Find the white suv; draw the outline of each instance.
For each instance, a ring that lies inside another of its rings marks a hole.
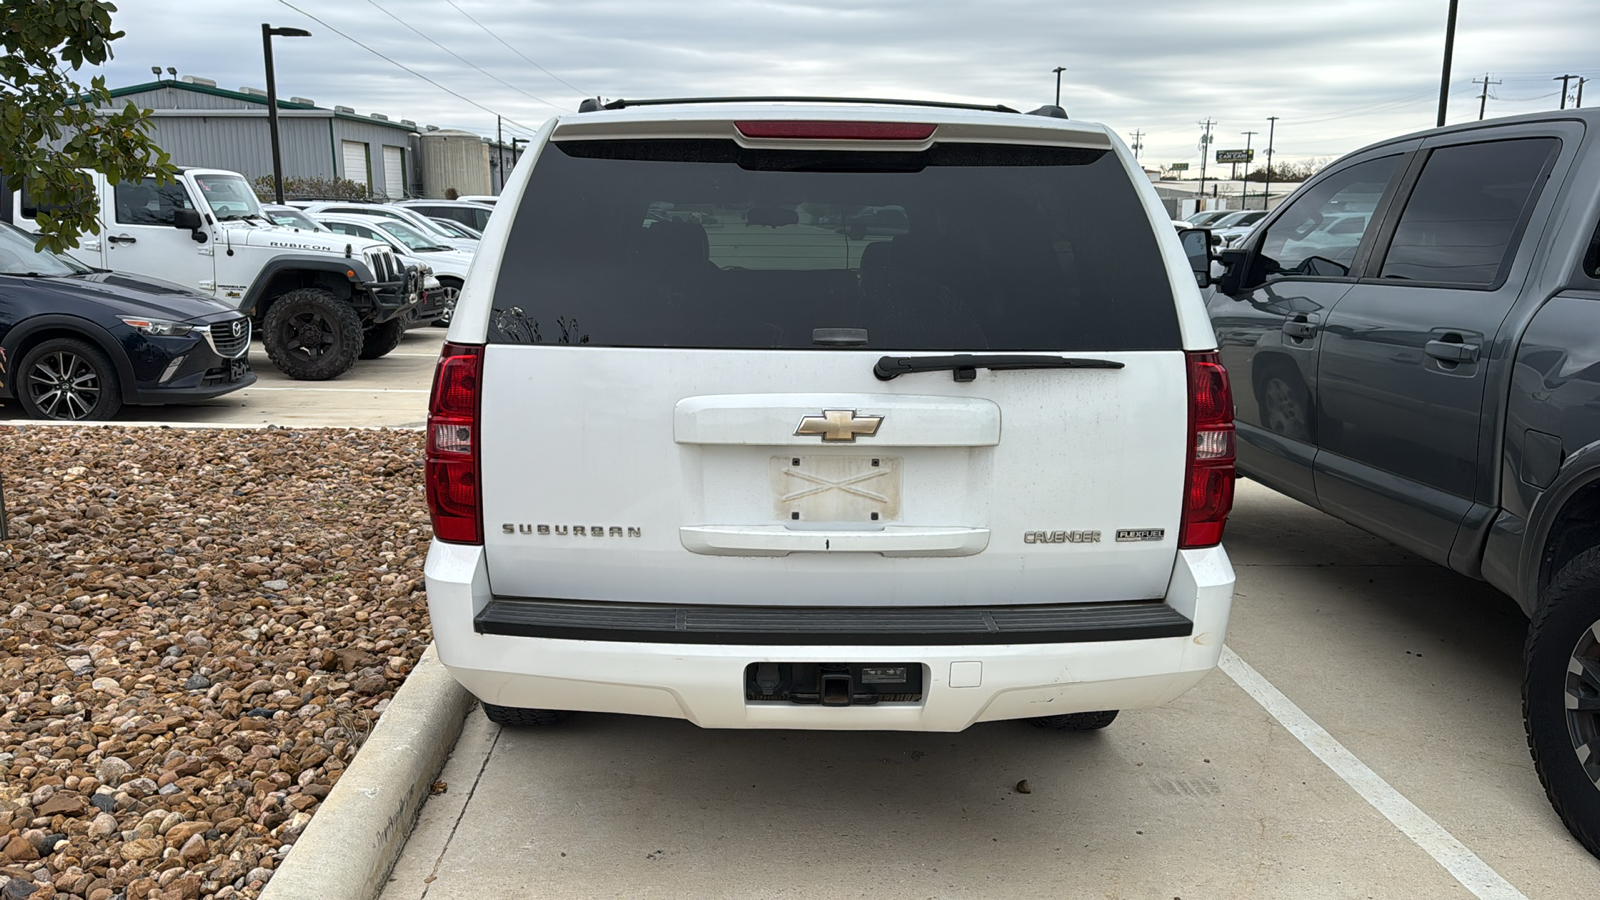
[[[440,659],[499,724],[547,724],[573,709],[684,718],[706,727],[955,730],[986,720],[1029,719],[1057,728],[1101,728],[1121,709],[1162,704],[1190,689],[1219,661],[1235,577],[1220,541],[1233,493],[1232,401],[1192,269],[1207,267],[1204,231],[1176,233],[1133,157],[1109,128],[996,108],[673,101],[578,113],[547,122],[506,188],[459,303],[435,377],[428,428],[427,491],[435,534],[426,567],[429,607]]]

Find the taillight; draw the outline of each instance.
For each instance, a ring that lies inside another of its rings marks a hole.
[[[1217,352],[1189,352],[1187,356],[1190,438],[1182,526],[1179,546],[1183,549],[1209,547],[1220,543],[1233,499],[1235,464],[1233,405],[1228,377]]]
[[[435,537],[447,543],[482,544],[482,497],[479,480],[479,417],[483,347],[444,343],[435,374],[430,401],[425,460],[426,495]]]
[[[887,122],[778,120],[774,121],[739,121],[734,124],[743,137],[760,139],[877,140],[923,141],[931,137],[936,128],[935,124]]]

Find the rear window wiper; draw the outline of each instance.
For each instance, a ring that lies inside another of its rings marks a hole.
[[[933,371],[952,371],[954,380],[958,382],[974,381],[978,367],[994,370],[1051,369],[1122,369],[1125,363],[1110,360],[1054,356],[960,355],[910,357],[888,356],[881,357],[874,366],[873,373],[878,380],[887,381],[905,374]]]

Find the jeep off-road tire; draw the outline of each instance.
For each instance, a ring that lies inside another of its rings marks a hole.
[[[278,296],[272,303],[263,321],[262,340],[270,360],[280,371],[297,380],[328,380],[343,374],[354,364],[361,351],[364,336],[360,320],[351,306],[328,291],[316,288],[301,288]]]
[[[532,709],[500,706],[484,702],[482,706],[486,717],[493,723],[509,727],[546,726],[560,724],[568,718],[568,711],[560,710]]]
[[[358,357],[363,360],[373,360],[384,356],[399,346],[406,330],[406,319],[396,318],[381,324],[370,326],[364,330],[363,343]]]
[[[1541,604],[1530,624],[1526,644],[1523,707],[1527,737],[1534,764],[1553,808],[1575,838],[1590,852],[1600,857],[1600,546],[1577,555],[1558,572],[1541,595]]]
[[[1056,715],[1034,718],[1029,720],[1035,727],[1068,731],[1085,731],[1103,729],[1112,723],[1118,715],[1118,710],[1109,710]]]
[[[122,403],[120,382],[113,364],[99,348],[86,341],[72,338],[57,338],[42,342],[22,356],[12,387],[14,394],[30,417],[61,421],[97,421],[109,419],[119,411]]]

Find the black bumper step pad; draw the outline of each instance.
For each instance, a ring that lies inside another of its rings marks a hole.
[[[937,645],[1102,642],[1190,636],[1194,623],[1160,600],[1105,603],[968,607],[772,607],[652,604],[497,597],[474,618],[477,633],[579,640],[706,644],[817,645]]]

